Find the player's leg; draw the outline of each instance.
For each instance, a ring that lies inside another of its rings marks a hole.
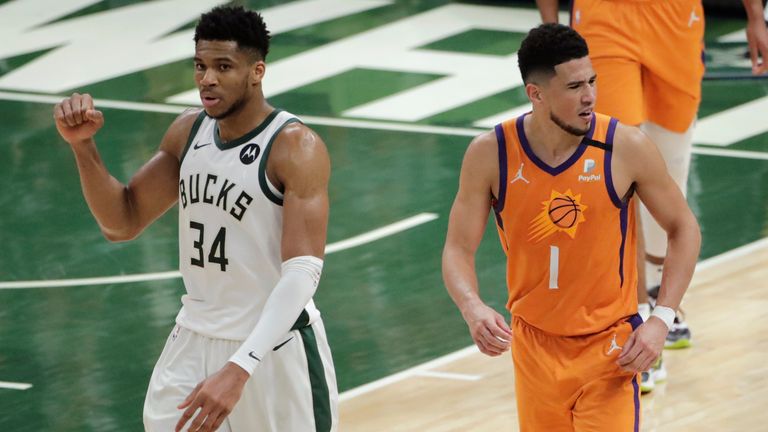
[[[685,195],[691,157],[693,128],[701,96],[701,82],[704,72],[703,56],[704,13],[700,0],[681,0],[674,2],[656,2],[648,6],[648,21],[658,24],[654,26],[648,26],[643,38],[647,55],[643,58],[643,74],[645,98],[648,109],[648,122],[641,127],[651,140],[655,142],[666,162],[670,174]],[[666,253],[666,235],[644,209],[642,219],[647,232],[645,238],[648,258],[647,285],[651,290],[659,286],[663,260]],[[690,331],[679,316],[668,337],[667,347],[684,347],[690,345]]]
[[[560,372],[563,368],[561,361],[554,360],[560,353],[553,338],[534,329],[518,319],[513,319],[512,326],[514,334],[512,352],[515,374],[515,395],[517,404],[520,432],[550,431],[555,432],[574,432],[570,409],[578,389],[578,381],[561,379]]]
[[[585,337],[587,341],[583,345],[581,359],[578,367],[574,368],[585,376],[587,381],[581,388],[581,393],[574,406],[573,413],[574,430],[581,432],[624,431],[639,431],[641,410],[640,401],[639,375],[623,372],[616,364],[616,359],[633,330],[642,321],[636,316],[627,321],[617,324],[603,332]]]
[[[268,432],[291,431],[336,431],[338,426],[338,396],[333,365],[322,322],[318,320],[310,326],[291,331],[278,346],[263,359],[246,386],[240,401],[227,419],[232,432],[245,432],[255,430]]]
[[[192,391],[197,384],[206,377],[203,369],[204,347],[200,336],[193,332],[177,325],[169,336],[161,355],[152,373],[145,400],[143,414],[144,427],[146,432],[166,432],[174,429],[182,413],[177,407]]]

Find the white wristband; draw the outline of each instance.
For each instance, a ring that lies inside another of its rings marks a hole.
[[[673,323],[676,315],[676,313],[673,308],[658,305],[653,308],[651,315],[656,317],[662,320],[669,330],[671,328]]]

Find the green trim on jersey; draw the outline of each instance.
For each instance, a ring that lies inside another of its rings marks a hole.
[[[329,391],[325,375],[325,369],[319,351],[314,331],[311,325],[298,330],[301,335],[304,346],[308,369],[308,373],[312,390],[313,408],[315,424],[315,432],[326,432],[331,430],[332,424],[332,415],[331,411]]]
[[[255,137],[260,133],[268,126],[281,110],[275,109],[255,128],[241,137],[225,143],[221,141],[219,131],[218,122],[215,123],[213,136],[216,146],[221,150],[225,150],[233,148],[243,144],[249,141]]]
[[[295,118],[290,118],[276,130],[269,141],[265,146],[263,155],[260,162],[258,174],[259,183],[265,196],[274,203],[280,206],[283,206],[283,199],[277,196],[272,192],[267,183],[266,168],[267,161],[274,141],[282,130],[288,125],[292,123],[301,123],[299,119]]]
[[[297,330],[305,327],[309,325],[309,315],[306,309],[303,309],[300,315],[296,321],[291,328],[291,330]]]
[[[192,126],[184,149],[180,157],[179,165],[180,167],[199,129],[201,124],[206,116],[206,112],[203,110],[201,110]]]

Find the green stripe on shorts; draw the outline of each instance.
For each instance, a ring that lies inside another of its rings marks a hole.
[[[298,330],[302,337],[308,366],[308,370],[312,391],[314,418],[315,418],[316,432],[327,432],[331,430],[332,422],[330,403],[329,392],[325,376],[324,366],[318,348],[316,337],[312,326],[307,326]]]

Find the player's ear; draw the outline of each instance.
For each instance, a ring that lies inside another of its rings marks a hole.
[[[526,93],[529,99],[533,103],[539,103],[543,100],[542,96],[541,87],[533,82],[528,82],[525,86]]]
[[[252,65],[249,77],[252,85],[256,85],[260,84],[265,74],[266,65],[263,60],[258,60]]]

